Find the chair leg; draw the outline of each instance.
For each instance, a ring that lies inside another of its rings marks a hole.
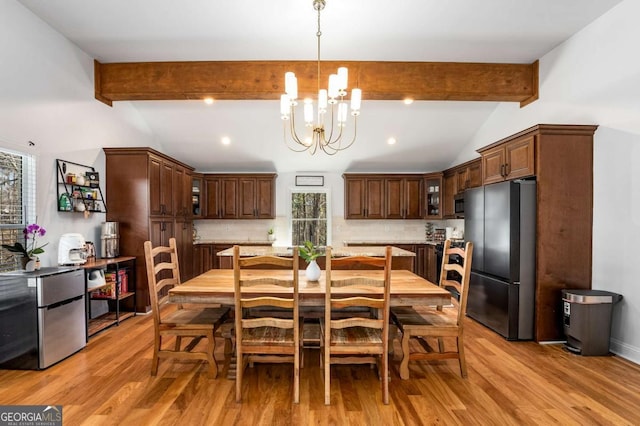
[[[402,335],[401,348],[402,346],[402,357],[400,365],[400,375],[401,379],[405,379],[405,380],[410,378],[409,367],[410,354],[409,345],[410,338],[411,336],[409,332],[403,330]]]
[[[156,336],[154,340],[154,351],[152,360],[151,373],[152,377],[157,375],[159,360],[159,353],[161,346],[161,338],[160,336]]]
[[[461,377],[466,378],[467,376],[467,370],[464,350],[463,337],[464,336],[460,335],[457,338],[458,354],[459,358],[459,362],[461,373]]]
[[[384,353],[381,355],[382,359],[382,396],[384,404],[389,404],[389,391],[388,387],[389,381],[389,365],[388,361],[389,357],[388,353]]]
[[[294,378],[293,376],[294,384],[294,403],[299,403],[300,388],[299,384],[300,380],[300,347],[294,353]]]
[[[209,364],[209,368],[210,374],[213,379],[217,377],[218,370],[214,355],[215,349],[215,338],[213,330],[210,330],[206,336],[208,340],[207,345],[207,357]]]
[[[241,351],[237,351],[236,358],[236,379],[235,377],[236,385],[236,401],[237,403],[241,402],[242,398],[241,396],[242,380],[244,365],[243,355]]]
[[[324,355],[321,355],[321,357],[324,356],[324,374],[325,396],[325,405],[330,405],[330,362],[328,350],[327,346],[325,345]]]

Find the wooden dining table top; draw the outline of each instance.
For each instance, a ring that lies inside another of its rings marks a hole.
[[[230,269],[212,269],[169,290],[169,301],[175,303],[217,303],[229,305],[234,305],[234,271]],[[392,306],[428,305],[449,304],[451,300],[451,294],[446,290],[419,276],[407,270],[391,270],[391,286],[390,290]],[[307,281],[304,270],[300,270],[299,275],[299,297],[301,306],[323,306],[325,293],[325,271],[321,271],[321,275],[318,281]],[[292,277],[292,271],[272,269],[267,270],[255,269],[242,270],[243,279],[270,277],[287,279]],[[363,277],[374,278],[380,276],[380,271],[372,270],[332,270],[333,279],[342,279],[352,277]],[[246,295],[284,295],[287,291],[277,286],[265,284],[251,287],[251,292]],[[332,288],[332,294],[355,295],[371,294],[372,290],[368,287],[350,286]],[[374,289],[381,293],[383,289]]]

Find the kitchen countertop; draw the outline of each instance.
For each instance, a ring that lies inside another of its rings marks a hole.
[[[407,244],[422,244],[435,245],[439,243],[435,241],[415,240],[398,241],[388,240],[349,240],[347,241],[343,241],[343,244],[346,246],[354,244],[363,245],[370,244],[374,245],[387,244],[409,245]]]
[[[269,246],[273,244],[273,241],[263,240],[221,240],[203,239],[199,239],[193,242],[195,245],[202,244],[218,244],[222,245],[247,244],[254,245]]]
[[[357,247],[336,247],[332,248],[333,257],[360,256],[365,256],[382,257],[384,254],[384,246],[359,246]],[[291,256],[293,250],[289,247],[255,246],[240,246],[240,256],[254,256],[271,255],[285,257]],[[395,247],[392,247],[392,257],[416,257],[413,252]],[[216,253],[219,256],[233,256],[233,249],[231,248]]]

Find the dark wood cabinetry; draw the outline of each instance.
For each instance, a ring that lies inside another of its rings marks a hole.
[[[385,208],[384,204],[385,196],[385,181],[383,177],[379,175],[345,175],[345,219],[383,219],[385,216]]]
[[[481,154],[482,162],[482,169],[483,173],[482,180],[483,184],[488,184],[525,177],[532,176],[535,174],[535,135],[524,135],[508,141],[500,141],[477,151]]]
[[[345,186],[345,219],[420,219],[424,217],[424,184],[423,175],[381,174],[344,174]]]
[[[444,176],[443,180],[444,192],[442,195],[444,201],[443,208],[443,218],[456,218],[455,207],[455,197],[463,194],[466,189],[482,186],[482,165],[481,158],[477,158],[449,169],[443,172]]]
[[[423,190],[423,176],[418,175],[416,176],[405,176],[389,177],[385,179],[385,218],[390,219],[421,219],[423,216],[424,203]]]
[[[432,173],[425,175],[424,180],[426,199],[425,198],[426,205],[425,218],[433,220],[436,219],[442,219],[443,213],[442,206],[444,201],[442,197],[443,191],[443,173]]]
[[[270,219],[275,217],[275,182],[276,174],[236,174],[232,175],[214,174],[203,174],[204,184],[204,200],[205,198],[203,217],[214,219]]]
[[[451,218],[455,217],[454,201],[454,197],[456,193],[456,183],[457,175],[453,169],[444,173],[443,178],[443,191],[442,195],[443,203],[442,205],[443,215],[444,218]]]
[[[561,289],[591,289],[592,252],[593,178],[593,135],[598,126],[584,125],[546,125],[542,124],[530,128],[478,150],[483,158],[484,184],[528,176],[535,176],[537,182],[536,229],[536,283],[535,306],[535,340],[540,341],[563,340]]]
[[[106,220],[120,222],[120,252],[136,257],[136,311],[147,312],[150,306],[143,247],[144,241],[151,240],[154,245],[168,245],[169,237],[174,237],[181,242],[178,249],[182,279],[190,279],[193,273],[191,256],[192,250],[192,219],[190,202],[193,168],[150,148],[104,148],[106,159],[106,192],[110,205]]]

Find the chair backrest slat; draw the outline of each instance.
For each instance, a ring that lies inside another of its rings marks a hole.
[[[459,293],[459,300],[454,299],[455,303],[458,307],[457,323],[461,327],[466,311],[469,284],[471,272],[471,266],[473,254],[473,242],[467,242],[464,249],[457,247],[451,247],[451,241],[446,239],[443,250],[443,261],[441,269],[440,286],[444,288],[453,288]],[[459,280],[450,279],[448,271],[455,271],[459,276]],[[463,259],[461,263],[454,263],[452,258],[455,254]],[[443,309],[440,305],[437,309]]]

